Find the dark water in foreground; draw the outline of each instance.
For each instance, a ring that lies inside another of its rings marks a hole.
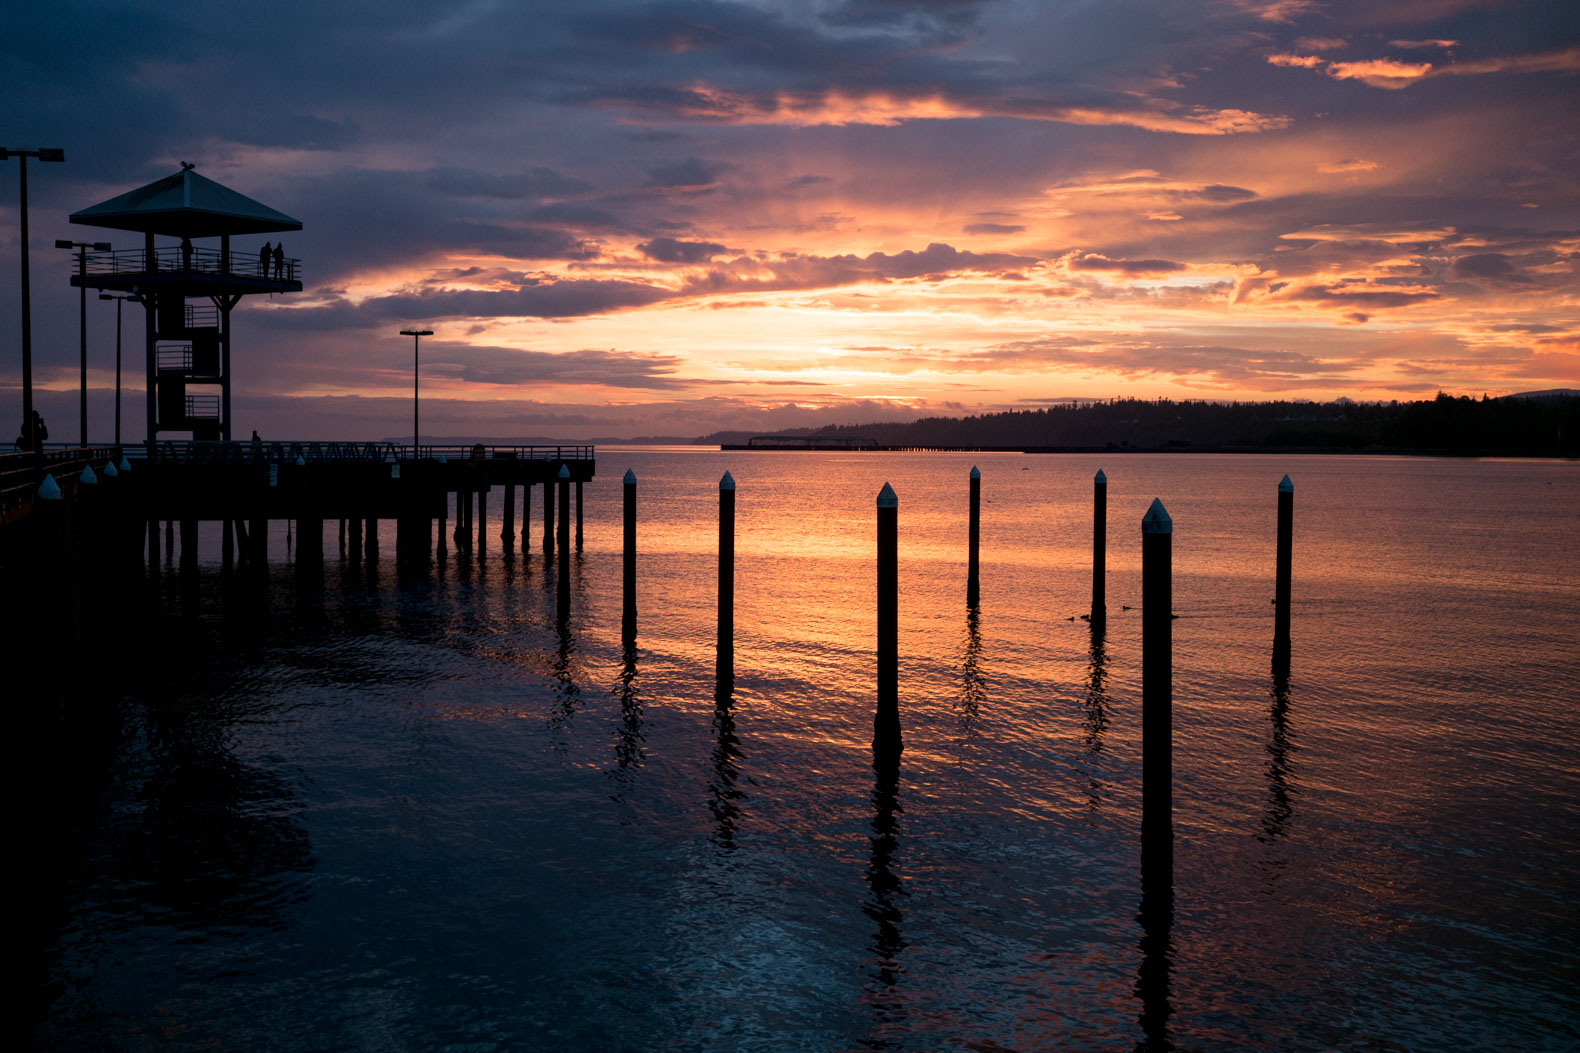
[[[184,618],[173,588],[156,632],[169,666],[126,674],[123,733],[65,885],[66,923],[50,953],[41,1046],[100,1049],[1118,1049],[1166,1040],[1183,1049],[1572,1049],[1580,1026],[1580,821],[1577,816],[1580,464],[1390,459],[738,453],[605,449],[589,497],[569,623],[556,625],[554,570],[541,556],[456,560],[420,584],[397,578],[391,530],[374,576],[331,564],[322,601],[300,598],[277,530],[274,583],[263,611],[225,594],[217,565],[204,566],[198,613]],[[1165,945],[1142,945],[1139,869],[1139,612],[1139,520],[1155,495],[1175,518],[1175,917]],[[901,497],[901,702],[907,749],[891,786],[871,766],[873,498],[886,479]],[[713,672],[715,489],[725,467],[739,482],[736,680],[720,689]],[[1277,691],[1269,674],[1275,484],[1287,469],[1297,483],[1293,677]],[[633,656],[619,646],[619,477],[630,466],[642,480],[641,636]],[[1090,478],[1100,464],[1110,476],[1110,629],[1100,641],[1077,619],[1087,601]],[[965,474],[975,461],[985,473],[981,610],[964,605]]]

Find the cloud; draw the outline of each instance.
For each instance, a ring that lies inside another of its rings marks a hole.
[[[529,284],[514,290],[489,291],[469,290],[397,294],[369,299],[360,305],[361,312],[384,319],[426,319],[448,317],[514,317],[563,318],[593,315],[654,304],[673,295],[670,290],[644,283],[619,280],[570,280],[566,279]]]
[[[431,340],[423,347],[424,365],[439,374],[471,383],[501,386],[556,384],[604,386],[618,388],[673,389],[689,383],[675,376],[685,362],[679,356],[622,352],[614,350],[583,350],[555,353],[505,347],[439,343]]]
[[[560,197],[579,194],[591,189],[590,184],[567,176],[553,169],[539,166],[525,172],[513,173],[496,173],[472,169],[450,168],[433,168],[428,170],[426,185],[431,189],[456,197],[496,198],[509,200],[527,198]]]
[[[885,283],[908,280],[939,280],[966,273],[1002,275],[1036,263],[1036,258],[1002,253],[976,253],[959,250],[945,243],[931,243],[922,251],[906,250],[893,254],[875,252],[863,257],[848,255],[829,257],[786,253],[769,260],[743,258],[688,280],[683,291],[690,295],[831,288],[869,282]]]
[[[1393,39],[1388,42],[1391,46],[1403,49],[1428,49],[1432,48],[1447,49],[1459,46],[1459,41],[1447,39],[1429,39],[1417,40]]]
[[[1390,59],[1375,59],[1350,62],[1329,62],[1325,72],[1336,80],[1355,79],[1373,87],[1395,90],[1406,88],[1431,72],[1434,66],[1431,62],[1408,63]]]
[[[1320,163],[1316,166],[1316,171],[1327,174],[1342,174],[1375,171],[1381,167],[1377,162],[1361,159],[1349,158],[1334,162]]]
[[[1457,258],[1454,262],[1454,272],[1460,276],[1485,279],[1500,284],[1529,284],[1533,280],[1527,275],[1522,273],[1508,255],[1500,253],[1480,253]]]
[[[1073,254],[1065,259],[1065,265],[1070,271],[1085,272],[1111,272],[1134,276],[1174,273],[1185,269],[1185,265],[1179,262],[1161,259],[1115,259],[1096,253]]]
[[[1296,18],[1321,6],[1314,0],[1230,0],[1234,6],[1255,16],[1262,21],[1281,23],[1293,23]]]
[[[664,163],[647,169],[648,185],[657,188],[696,191],[705,191],[715,186],[724,166],[695,157]]]
[[[666,237],[661,237],[636,245],[637,249],[649,258],[659,262],[688,264],[703,263],[724,252],[726,247],[718,243],[695,241],[684,241]]]
[[[1286,53],[1275,53],[1267,56],[1266,61],[1275,66],[1294,68],[1314,68],[1322,66],[1326,60],[1317,55],[1301,55]]]
[[[964,233],[974,235],[1011,235],[1024,232],[1027,228],[1023,225],[992,223],[981,222],[969,224],[962,228]]]

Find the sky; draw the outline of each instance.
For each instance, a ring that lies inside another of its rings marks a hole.
[[[67,214],[176,171],[180,163],[302,221],[284,248],[303,263],[303,293],[247,299],[234,313],[234,431],[284,439],[410,436],[413,326],[434,330],[421,347],[423,436],[684,436],[1032,408],[1071,398],[1400,399],[1580,386],[1580,4],[1451,0],[1103,0],[792,0],[272,3],[58,1],[13,9],[0,36],[0,141],[13,148],[64,147],[66,164],[29,164],[36,399],[58,439],[77,431],[78,307],[60,237],[136,247],[136,234],[69,225]],[[21,415],[18,162],[0,162],[0,402],[4,428]],[[108,437],[114,374],[114,307],[89,299],[90,437]],[[141,348],[126,348],[127,432],[141,437]]]

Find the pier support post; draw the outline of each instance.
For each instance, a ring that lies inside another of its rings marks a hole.
[[[568,466],[562,464],[558,473],[558,497],[559,505],[557,543],[564,549],[569,550],[570,534],[570,509],[569,492],[570,474]]]
[[[486,550],[487,514],[487,500],[490,487],[486,479],[479,484],[477,496],[477,513],[476,536],[477,553],[479,557],[485,556]]]
[[[734,565],[735,539],[736,485],[731,474],[726,470],[720,481],[719,490],[718,591],[717,634],[719,661],[721,666],[733,670]]]
[[[898,668],[897,627],[898,620],[897,553],[897,496],[887,481],[876,499],[877,534],[876,538],[877,556],[877,704],[874,728],[873,751],[880,757],[895,757],[903,748],[898,708]]]
[[[980,600],[979,563],[981,474],[978,466],[972,466],[969,476],[968,574],[967,593],[967,606],[976,606]]]
[[[636,541],[637,479],[632,470],[628,469],[623,479],[623,600],[622,637],[628,644],[633,640],[636,632]]]
[[[568,542],[569,526],[569,468],[562,464],[558,472],[559,502],[557,600],[558,621],[563,626],[568,620],[570,597],[570,547]]]
[[[1293,501],[1293,484],[1287,473],[1278,485],[1275,591],[1275,633],[1273,651],[1273,670],[1275,675],[1289,676],[1290,655]]]
[[[159,520],[151,514],[147,520],[147,569],[150,575],[157,575],[159,567],[160,530]]]
[[[224,573],[228,575],[233,572],[235,561],[234,540],[230,518],[224,518],[222,522],[222,565]]]
[[[522,493],[521,524],[520,537],[522,556],[530,555],[532,533],[531,502],[532,484],[528,481],[524,481],[521,488]]]
[[[322,571],[324,554],[323,549],[324,521],[320,518],[298,518],[297,523],[297,548],[296,563],[298,572],[304,574],[315,574]]]
[[[554,532],[555,506],[554,493],[555,480],[552,472],[550,478],[544,483],[544,513],[542,547],[545,554],[553,551],[554,540],[553,536]]]
[[[268,519],[255,516],[251,522],[248,533],[249,561],[253,573],[261,579],[267,577],[267,545]]]
[[[1100,468],[1094,478],[1092,592],[1090,620],[1094,626],[1106,621],[1106,556],[1107,482],[1105,474]]]
[[[1154,499],[1142,522],[1142,870],[1158,881],[1166,874],[1171,884],[1172,862],[1172,521],[1160,500]]]
[[[369,517],[366,521],[365,554],[367,562],[371,565],[377,564],[379,557],[379,520],[375,517]]]
[[[445,491],[439,505],[440,512],[437,523],[437,536],[435,542],[438,556],[442,561],[447,554],[447,547],[448,513],[450,497],[449,493]]]
[[[351,517],[350,522],[349,559],[354,564],[361,564],[363,557],[363,521],[361,517]]]
[[[579,479],[575,483],[576,512],[575,517],[575,545],[578,552],[583,551],[583,481]]]
[[[503,552],[508,555],[514,552],[515,528],[515,486],[513,481],[507,481],[504,485],[504,493],[503,516],[501,537]]]
[[[183,575],[195,573],[197,566],[197,520],[184,516],[180,522],[181,545],[180,570]]]

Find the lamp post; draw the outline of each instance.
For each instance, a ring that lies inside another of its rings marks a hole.
[[[0,146],[0,161],[17,156],[20,166],[21,299],[23,414],[23,436],[28,449],[32,451],[37,450],[39,444],[35,434],[32,394],[32,367],[31,344],[29,255],[26,159],[33,156],[42,162],[61,162],[65,161],[63,148],[42,148],[35,150],[18,150]]]
[[[136,295],[118,295],[107,293],[99,293],[99,300],[112,300],[116,302],[116,360],[114,444],[118,447],[121,443],[121,383],[122,347],[121,303],[129,300],[136,302],[141,299]]]
[[[420,454],[420,445],[418,423],[418,361],[420,341],[420,337],[434,335],[432,330],[401,330],[400,335],[411,335],[414,339],[414,404],[413,408],[414,434],[414,461]]]
[[[80,301],[80,436],[79,447],[87,448],[87,405],[86,293],[86,281],[79,281]],[[85,256],[88,249],[107,252],[111,250],[111,244],[103,242],[88,243],[56,239],[55,248],[76,249],[79,279],[85,279]]]

